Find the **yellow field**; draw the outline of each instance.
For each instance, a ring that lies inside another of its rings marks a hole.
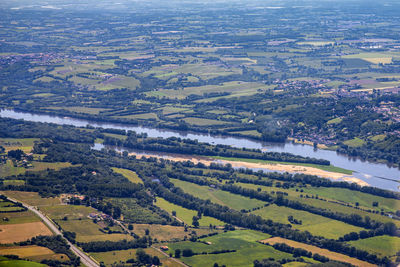
[[[121,174],[125,177],[130,181],[133,183],[142,183],[143,185],[143,182],[134,171],[129,170],[120,168],[112,168],[113,171],[117,173]]]
[[[184,232],[184,227],[173,226],[167,225],[145,224],[133,224],[134,228],[133,232],[141,236],[145,236],[145,230],[149,228],[150,235],[153,239],[156,238],[160,241],[169,241],[173,239],[183,239],[186,235],[189,239],[189,233],[196,230],[197,235],[203,235],[212,232],[208,229],[198,229],[188,228],[188,232]]]
[[[105,266],[110,266],[114,263],[118,263],[121,261],[125,262],[129,259],[135,258],[136,256],[136,249],[130,249],[128,250],[120,250],[107,252],[93,253],[89,253],[99,262],[103,262],[107,265]],[[182,266],[183,265],[179,264],[170,258],[166,256],[157,250],[153,248],[147,248],[143,250],[148,254],[154,256],[158,256],[159,258],[163,264],[163,266],[172,267]]]
[[[57,205],[61,204],[61,202],[59,198],[43,198],[36,192],[32,192],[12,191],[0,191],[0,194],[2,194],[20,201],[33,206],[44,206]]]
[[[34,245],[30,246],[12,247],[4,247],[0,248],[0,255],[16,255],[20,257],[21,258],[25,258],[38,261],[45,259],[61,260],[61,261],[70,259],[64,254],[57,254],[48,248]]]
[[[338,261],[345,262],[352,264],[356,266],[365,267],[371,267],[376,266],[367,262],[363,261],[338,253],[330,251],[326,249],[322,249],[318,247],[301,243],[299,242],[294,241],[278,237],[275,237],[260,241],[263,243],[272,245],[276,243],[284,243],[292,247],[304,249],[313,253],[317,253],[330,259]]]
[[[35,138],[16,139],[14,138],[0,138],[0,145],[4,147],[6,149],[6,153],[7,152],[11,150],[21,149],[22,150],[26,153],[29,153],[32,149],[35,141],[39,141],[39,139]]]
[[[343,56],[343,58],[359,58],[363,60],[367,61],[374,64],[378,64],[380,63],[384,64],[388,64],[392,63],[393,54],[387,53],[358,53],[360,54],[356,54]]]
[[[52,232],[41,222],[29,222],[31,223],[16,224],[0,225],[0,243],[4,244],[24,241],[36,236],[43,235],[52,235]]]

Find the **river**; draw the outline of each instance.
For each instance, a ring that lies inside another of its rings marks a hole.
[[[149,137],[160,137],[167,138],[172,136],[190,139],[196,139],[200,142],[205,142],[213,144],[217,144],[230,145],[236,147],[241,147],[263,149],[267,151],[282,152],[286,152],[307,157],[311,157],[325,159],[330,161],[332,165],[355,171],[354,176],[366,182],[372,186],[390,190],[399,191],[398,187],[400,179],[400,170],[381,163],[373,163],[355,158],[351,158],[337,153],[333,151],[319,149],[315,150],[312,146],[299,144],[287,143],[269,143],[251,140],[244,138],[220,136],[215,136],[207,134],[202,134],[190,132],[184,132],[129,125],[103,122],[98,122],[81,119],[66,117],[27,113],[28,112],[17,112],[13,110],[0,110],[0,117],[18,119],[22,119],[28,121],[52,123],[63,125],[73,125],[79,127],[83,127],[89,125],[95,127],[128,130],[134,131],[138,133],[147,133]]]

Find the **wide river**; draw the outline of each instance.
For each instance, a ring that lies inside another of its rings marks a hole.
[[[264,149],[268,151],[292,153],[298,155],[324,159],[329,160],[332,165],[355,171],[354,176],[367,182],[372,186],[390,190],[399,191],[400,171],[398,168],[393,168],[385,164],[373,163],[339,154],[333,151],[323,150],[320,149],[316,150],[311,146],[298,144],[288,143],[283,144],[279,143],[269,143],[256,141],[243,138],[219,136],[189,132],[183,132],[136,126],[103,122],[98,122],[75,118],[18,112],[11,110],[0,110],[0,117],[19,119],[29,121],[71,125],[82,127],[89,125],[95,127],[130,130],[140,133],[147,133],[149,137],[160,137],[167,138],[172,136],[190,139],[196,139],[201,142],[205,142],[213,144],[217,144],[230,145],[236,147],[240,147]]]

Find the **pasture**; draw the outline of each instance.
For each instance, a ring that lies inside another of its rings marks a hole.
[[[2,220],[0,220],[0,225],[19,224],[29,223],[34,222],[40,222],[40,219],[34,215],[35,214],[30,211],[25,211],[21,212],[11,212],[1,213],[1,216]],[[7,217],[7,220],[2,219]]]
[[[34,161],[30,162],[31,166],[27,167],[18,166],[18,164],[16,165],[15,166],[12,160],[7,160],[6,163],[1,165],[0,172],[0,177],[6,177],[10,176],[23,174],[27,172],[28,171],[41,171],[49,169],[58,170],[62,168],[66,168],[69,167],[74,166],[67,162],[40,162]]]
[[[173,210],[174,211],[176,212],[176,217],[181,220],[185,223],[189,225],[191,225],[193,216],[197,216],[197,211],[187,209],[169,202],[162,198],[158,197],[156,199],[155,205],[165,210],[171,214]],[[207,216],[202,216],[202,217],[199,221],[200,226],[204,226],[208,227],[210,224],[218,226],[219,225],[224,225],[224,222],[221,221],[217,219]]]
[[[231,94],[227,97],[231,97],[247,95],[252,95],[266,90],[270,88],[264,84],[256,82],[249,82],[234,81],[230,82],[226,82],[218,85],[207,85],[195,87],[186,87],[181,90],[163,90],[157,91],[163,94],[160,97],[164,96],[168,98],[184,99],[190,95],[200,95],[212,93],[226,93]],[[147,93],[147,95],[154,95],[154,92],[155,91]]]
[[[355,247],[359,249],[365,250],[383,257],[384,256],[392,257],[393,256],[400,250],[400,238],[398,237],[386,236],[387,235],[383,236],[377,236],[365,239],[361,239],[356,241],[352,241],[348,242],[350,245]]]
[[[121,262],[125,262],[130,259],[134,259],[136,256],[136,249],[131,249],[127,250],[119,250],[106,252],[92,253],[89,254],[99,262],[103,262],[106,266],[110,266]],[[177,263],[157,250],[153,248],[147,248],[143,250],[150,255],[159,257],[163,265],[169,267],[177,267],[182,265]]]
[[[169,252],[173,253],[177,249],[191,249],[196,253],[208,252],[224,250],[236,250],[235,252],[231,252],[219,254],[213,254],[197,255],[190,257],[181,257],[180,260],[191,266],[212,266],[216,261],[219,265],[234,266],[253,266],[253,261],[257,259],[262,259],[271,257],[277,260],[284,258],[292,258],[291,254],[278,251],[270,247],[255,242],[270,235],[250,230],[236,230],[201,239],[200,242],[187,242],[169,243]],[[202,243],[203,242],[209,242],[208,244]]]
[[[36,138],[25,138],[21,139],[11,138],[0,138],[0,145],[4,147],[6,150],[6,152],[13,150],[20,149],[26,153],[30,153],[33,148],[34,142],[36,142],[40,140]]]
[[[302,220],[302,225],[292,224],[292,227],[304,231],[309,231],[311,234],[328,238],[336,239],[348,233],[353,232],[358,232],[364,229],[359,227],[354,226],[338,221],[321,216],[302,211],[289,208],[273,204],[251,213],[258,215],[265,219],[271,219],[271,220],[285,224],[289,224],[288,216],[293,216],[297,220]]]
[[[355,191],[343,188],[330,188],[320,187],[316,188],[312,187],[303,188],[304,193],[306,193],[320,196],[325,198],[332,199],[355,205],[355,203],[359,203],[360,206],[368,208],[373,208],[373,202],[379,202],[379,208],[383,208],[386,210],[394,212],[400,209],[400,200],[393,199],[376,196],[357,191]]]
[[[265,202],[258,200],[245,197],[220,190],[206,186],[199,186],[199,185],[175,179],[169,179],[176,186],[182,188],[182,190],[194,196],[205,200],[210,199],[212,202],[229,207],[236,210],[240,210],[244,209],[246,210],[254,208],[264,206]]]
[[[119,241],[124,239],[131,240],[132,238],[130,235],[126,234],[112,233],[114,234],[107,234],[100,231],[100,229],[104,229],[100,223],[95,223],[91,220],[87,218],[79,220],[80,219],[68,219],[67,221],[61,220],[56,220],[57,223],[66,231],[76,232],[76,240],[79,242],[103,241],[109,240],[110,241]],[[119,226],[118,228],[122,233],[123,231]]]
[[[94,208],[78,205],[54,205],[50,206],[44,206],[40,208],[42,212],[49,216],[51,218],[57,220],[64,218],[65,216],[69,219],[82,219],[87,218],[90,213],[97,212]]]
[[[2,194],[15,199],[24,203],[34,206],[46,206],[57,205],[61,204],[60,198],[53,197],[49,198],[43,198],[36,192],[11,191],[0,191],[0,194]]]
[[[42,264],[30,261],[20,260],[13,260],[5,257],[1,257],[0,255],[0,267],[7,267],[11,266],[16,267],[46,267],[47,265]]]
[[[199,236],[213,232],[219,232],[216,230],[210,230],[209,228],[203,229],[188,228],[187,232],[184,231],[184,227],[182,226],[161,225],[157,224],[133,224],[134,229],[133,232],[140,236],[145,236],[146,229],[150,230],[149,231],[149,235],[154,239],[156,238],[158,241],[162,241],[183,240],[185,237],[189,239],[191,231],[195,231],[197,234]]]
[[[136,172],[126,169],[121,168],[117,168],[113,167],[112,169],[113,171],[122,175],[127,178],[127,179],[133,183],[139,183],[143,184],[143,182],[138,176],[136,173]]]
[[[98,108],[82,107],[78,106],[76,107],[47,107],[47,109],[56,110],[65,110],[78,113],[82,113],[94,115],[98,115],[100,112],[109,110],[110,109]]]

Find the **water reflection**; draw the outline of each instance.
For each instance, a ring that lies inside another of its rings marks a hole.
[[[27,113],[28,112],[18,112],[11,110],[0,110],[0,117],[4,117],[16,119],[23,119],[28,121],[54,123],[56,124],[73,125],[79,127],[83,127],[88,126],[115,129],[130,130],[139,133],[146,133],[150,137],[161,137],[165,138],[172,137],[178,137],[192,139],[196,139],[200,142],[204,142],[216,144],[230,145],[236,147],[257,148],[265,151],[286,152],[307,157],[314,157],[329,160],[332,165],[355,171],[354,176],[365,181],[373,186],[397,191],[399,183],[394,181],[400,179],[400,170],[397,168],[393,168],[385,164],[367,162],[359,159],[341,155],[333,151],[319,149],[315,151],[313,146],[299,144],[295,144],[291,142],[285,143],[270,143],[251,140],[243,138],[222,136],[213,136],[208,134],[204,134],[189,132],[184,132],[160,129],[124,124],[90,121],[89,120],[66,117]]]

